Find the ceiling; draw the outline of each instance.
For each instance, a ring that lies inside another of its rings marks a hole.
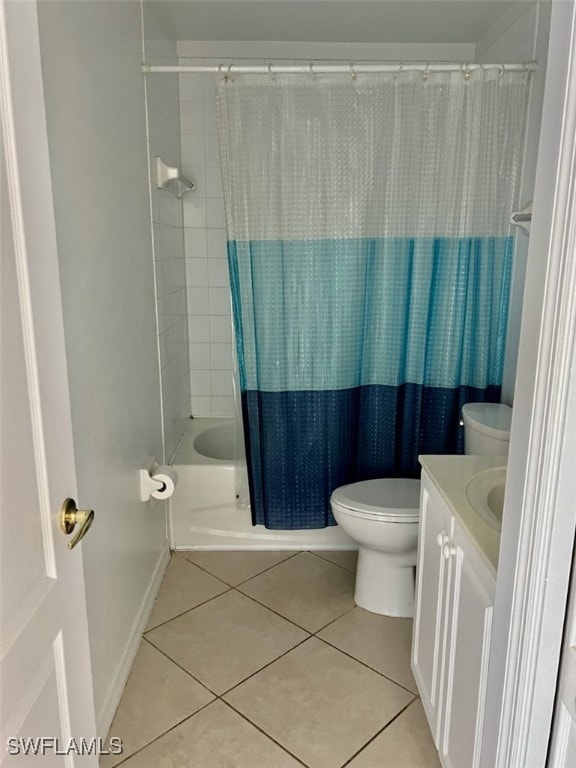
[[[419,43],[475,43],[503,15],[526,10],[533,0],[152,0],[161,7],[166,27],[175,38],[180,40],[277,41]]]

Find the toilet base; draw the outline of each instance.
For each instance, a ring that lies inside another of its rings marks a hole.
[[[373,613],[395,617],[412,618],[414,614],[415,566],[395,564],[392,558],[383,553],[360,546],[358,558],[354,599],[357,605]]]

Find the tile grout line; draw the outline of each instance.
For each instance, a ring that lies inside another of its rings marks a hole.
[[[314,632],[312,633],[316,636],[319,632],[323,631],[336,622],[354,610],[357,607],[355,603],[351,608],[347,609],[341,614],[333,619],[331,619],[328,623],[324,625]]]
[[[336,650],[370,670],[378,674],[386,680],[403,689],[408,693],[417,697],[420,695],[411,689],[391,678],[380,671],[372,667],[367,663],[357,658],[350,653],[333,644],[321,637],[315,635],[313,636],[330,647]]]
[[[237,588],[301,554],[307,552],[349,573],[354,573],[347,568],[331,561],[316,552],[307,550],[297,550],[282,560],[233,586],[196,563],[187,559],[185,553],[181,554],[187,562],[216,579],[228,588],[224,591],[145,631],[141,636],[146,642],[214,697],[197,710],[191,713],[112,767],[120,766],[128,760],[215,702],[220,701],[304,767],[307,768],[306,764],[229,702],[223,698],[252,678],[306,642],[311,638],[315,637],[329,647],[339,652],[407,692],[413,697],[406,706],[399,711],[340,767],[344,768],[413,704],[419,698],[417,694],[394,680],[321,637],[317,635],[355,609],[355,605],[313,632],[305,628],[251,596]],[[248,676],[220,694],[216,693],[152,642],[147,636],[151,632],[192,611],[230,592],[235,591],[302,631],[306,632],[308,636]]]
[[[285,652],[280,656],[221,694],[217,694],[196,678],[187,670],[181,666],[145,638],[142,638],[203,687],[215,697],[168,728],[149,742],[143,745],[137,750],[128,755],[119,762],[110,768],[116,768],[147,748],[167,734],[195,716],[215,702],[219,701],[230,708],[243,719],[303,766],[308,768],[307,764],[291,752],[234,705],[223,698],[225,696],[261,671],[309,640],[314,635],[310,635],[295,646]],[[413,704],[419,698],[416,694],[413,699],[397,713],[380,729],[356,752],[340,767],[344,768]]]
[[[218,699],[212,699],[197,710],[185,716],[184,718],[173,725],[144,745],[122,759],[119,763],[115,763],[111,768],[116,768],[121,765],[147,748],[173,730],[202,711],[216,701]]]
[[[143,637],[157,629],[164,626],[169,623],[200,607],[233,590],[234,588],[227,585],[225,586],[229,587],[216,595],[201,602],[164,621],[159,624],[144,631],[142,635]]]
[[[323,556],[319,551],[307,550],[303,550],[318,557],[326,562],[328,562],[346,571],[355,575],[356,570],[352,570]],[[358,551],[356,550],[324,550],[327,551]]]
[[[403,714],[418,698],[416,695],[409,703],[398,712],[379,730],[358,750],[344,763],[339,768],[344,768],[347,766],[358,756],[379,736]]]
[[[211,689],[204,683],[196,677],[188,670],[172,658],[164,651],[147,638],[143,638],[150,646],[156,650],[177,667],[187,674],[193,680],[204,688],[215,697],[218,697],[218,694]]]
[[[295,621],[284,616],[280,613],[261,602],[256,598],[240,590],[237,590],[239,594],[251,600],[259,606],[264,608],[279,617],[301,630],[307,632],[311,637],[314,633],[312,631],[296,623]]]
[[[313,635],[309,632],[307,636],[292,646],[282,653],[224,691],[219,694],[212,690],[208,685],[197,678],[188,670],[176,661],[163,650],[154,644],[150,639],[143,637],[150,645],[193,679],[217,698],[221,698],[229,693],[277,661],[309,640]]]
[[[242,712],[235,707],[230,703],[220,698],[221,702],[226,705],[253,727],[294,759],[305,768],[310,768],[303,761],[291,752],[284,746],[250,719]]]
[[[222,694],[224,695],[252,677],[300,645],[311,637],[315,637],[322,642],[390,682],[396,685],[412,695],[418,695],[416,692],[386,675],[355,656],[318,635],[320,633],[356,608],[356,604],[314,632],[307,629],[260,602],[255,598],[233,587],[229,589],[170,619],[162,624],[149,630],[141,636],[148,641],[151,645],[207,689],[216,696],[219,695],[200,681],[152,642],[147,636],[147,634],[171,621],[184,615],[231,591],[236,591],[241,595],[251,600],[259,606],[267,610],[301,630],[307,632],[309,636],[301,641],[236,684]]]
[[[226,696],[237,688],[242,685],[261,672],[293,651],[311,639],[312,635],[310,635],[303,639],[293,646],[272,660],[253,672],[245,678],[235,684],[221,694],[220,695],[216,694],[221,698]]]
[[[179,551],[174,551],[181,553],[184,558],[189,562],[202,570],[206,573],[218,579],[229,586],[234,589],[252,579],[257,577],[283,563],[301,553],[301,550],[296,550],[285,558],[277,563],[274,564],[251,576],[235,585],[231,585],[222,578],[216,575],[202,566],[188,559],[184,552],[218,551],[216,550],[181,550]],[[250,550],[230,550],[233,551],[241,551],[245,552]],[[253,550],[257,552],[264,550]],[[225,552],[227,550],[220,550]]]

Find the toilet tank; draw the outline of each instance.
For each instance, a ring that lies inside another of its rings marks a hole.
[[[470,403],[463,406],[462,412],[464,425],[465,454],[476,455],[508,455],[512,410],[508,405],[491,403]]]

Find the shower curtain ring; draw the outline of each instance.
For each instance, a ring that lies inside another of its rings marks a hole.
[[[470,70],[469,65],[467,62],[465,66],[464,78],[467,82],[470,78]]]
[[[274,80],[275,80],[275,76],[273,72],[272,71],[272,64],[270,63],[268,63],[268,73],[271,79]]]
[[[313,70],[313,63],[312,61],[309,65],[309,70],[310,74],[314,79],[315,74]]]
[[[351,62],[349,66],[352,80],[356,80],[357,75],[356,74],[353,63],[352,64]]]
[[[422,76],[423,81],[427,81],[430,71],[430,66],[428,62]]]

